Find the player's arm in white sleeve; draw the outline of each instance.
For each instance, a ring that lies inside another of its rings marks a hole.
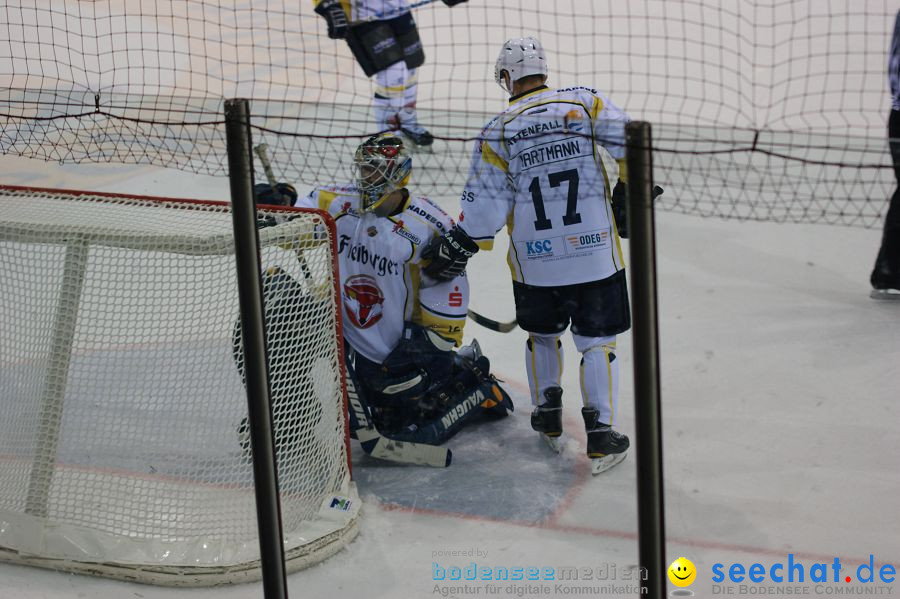
[[[616,161],[619,167],[619,179],[627,184],[627,171],[625,167],[625,126],[631,120],[626,112],[614,104],[607,98],[599,94],[592,94],[592,101],[591,118],[593,131],[596,141],[605,148]]]
[[[489,124],[473,149],[468,179],[461,197],[461,206],[459,227],[477,244],[479,249],[492,250],[495,235],[507,222],[512,207],[513,193],[508,177],[508,156],[503,143],[499,138],[499,130]]]

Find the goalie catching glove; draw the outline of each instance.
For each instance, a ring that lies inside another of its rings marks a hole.
[[[422,252],[422,257],[430,262],[423,269],[426,274],[434,279],[447,281],[457,277],[465,271],[466,263],[479,249],[476,243],[459,227],[454,227],[442,235],[431,239]]]
[[[327,20],[327,33],[329,38],[334,39],[342,39],[346,37],[349,27],[346,13],[342,7],[339,0],[323,0],[317,4],[314,11]]]

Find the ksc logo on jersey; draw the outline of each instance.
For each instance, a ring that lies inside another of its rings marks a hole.
[[[533,258],[549,256],[553,255],[553,246],[552,241],[548,239],[537,240],[525,242],[527,258]]]
[[[343,296],[346,315],[353,325],[360,329],[369,328],[379,321],[383,315],[383,308],[384,296],[375,279],[367,275],[355,275],[347,279],[343,287]]]
[[[609,246],[609,233],[606,229],[602,231],[584,233],[579,235],[566,236],[566,240],[575,251],[594,248],[603,248]]]

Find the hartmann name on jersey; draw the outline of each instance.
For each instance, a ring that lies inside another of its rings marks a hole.
[[[400,274],[401,271],[399,263],[377,253],[370,251],[365,245],[351,244],[349,235],[343,234],[339,238],[338,250],[339,254],[346,254],[349,259],[353,261],[371,265],[377,272],[379,276]]]
[[[535,147],[529,150],[522,152],[519,156],[523,170],[542,164],[548,161],[555,161],[561,159],[580,155],[580,148],[577,140],[562,141]]]

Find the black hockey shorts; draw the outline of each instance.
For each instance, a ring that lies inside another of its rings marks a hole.
[[[371,76],[404,59],[408,68],[417,68],[423,64],[425,58],[422,45],[412,13],[408,12],[392,19],[367,22],[351,27],[346,38],[351,51],[367,76]]]
[[[555,334],[563,332],[571,324],[571,332],[588,337],[602,337],[611,336],[627,331],[630,327],[630,312],[625,271],[623,270],[603,280],[556,287],[542,287],[512,282],[516,308],[516,316],[519,326],[525,331],[542,334]]]

